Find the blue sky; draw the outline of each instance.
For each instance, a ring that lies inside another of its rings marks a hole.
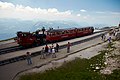
[[[0,1],[5,2],[9,2],[15,4],[20,4],[26,6],[36,7],[47,8],[56,8],[63,11],[64,10],[69,10],[69,9],[77,11],[80,9],[84,9],[92,11],[98,11],[96,10],[107,11],[113,11],[120,12],[120,0],[0,0]]]
[[[2,6],[0,10],[0,18],[11,18],[10,16],[14,15],[17,16],[12,18],[29,19],[36,19],[41,18],[43,20],[71,20],[79,22],[79,21],[84,22],[86,22],[90,24],[95,24],[97,23],[114,25],[120,22],[120,0],[0,0],[1,1],[1,5],[0,6]],[[8,11],[6,12],[10,14],[2,14],[2,13],[6,13],[4,12]],[[6,7],[3,6],[6,5],[10,5]],[[32,11],[31,14],[29,12]],[[6,4],[9,3],[11,4]],[[49,19],[52,18],[54,19]],[[11,8],[11,12],[10,10]],[[14,14],[13,12],[14,10]],[[24,13],[24,17],[23,15]],[[18,10],[19,9],[21,10]],[[27,11],[28,10],[28,13]],[[33,12],[35,13],[32,13]],[[26,14],[28,15],[25,15]],[[36,16],[37,15],[39,16]],[[18,16],[20,17],[17,17]]]

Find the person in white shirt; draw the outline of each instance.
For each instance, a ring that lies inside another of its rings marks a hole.
[[[55,58],[56,58],[55,49],[53,46],[52,51],[52,57]]]

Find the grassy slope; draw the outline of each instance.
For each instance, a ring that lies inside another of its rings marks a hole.
[[[46,72],[42,73],[35,73],[27,75],[25,75],[21,76],[20,80],[119,80],[120,78],[120,70],[115,70],[114,73],[113,73],[110,75],[104,75],[100,74],[99,70],[96,70],[95,67],[98,66],[102,68],[103,67],[104,67],[106,66],[102,63],[104,63],[104,59],[103,55],[107,52],[109,51],[105,50],[100,52],[101,54],[94,57],[88,60],[86,59],[77,59],[71,62],[67,63],[66,63],[62,66],[53,70],[47,70]],[[89,65],[93,64],[92,65],[92,66]],[[102,65],[99,65],[100,64]]]

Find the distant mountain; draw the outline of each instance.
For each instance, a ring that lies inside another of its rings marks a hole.
[[[0,40],[9,39],[7,38],[15,37],[16,36],[16,32],[19,31],[30,31],[32,27],[35,23],[32,21],[26,21],[14,19],[0,19]]]
[[[77,27],[81,27],[81,25],[75,22],[67,21],[38,21],[33,27],[33,29],[36,29],[44,27],[47,29],[52,28],[58,29],[59,28],[70,28]]]

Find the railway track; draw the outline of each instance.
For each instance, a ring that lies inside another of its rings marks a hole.
[[[1,66],[15,62],[19,61],[24,60],[26,59],[26,55],[21,55],[23,56],[19,56],[12,58],[0,61],[0,66]],[[89,41],[101,36],[101,34],[98,35],[85,39],[75,42],[71,43],[72,45],[72,46],[85,42]],[[38,52],[31,53],[32,57],[34,57],[40,55],[40,52],[42,51],[38,51]],[[61,44],[60,49],[66,48],[66,44],[62,45]],[[15,50],[14,47],[13,50]],[[18,49],[19,51],[19,46]],[[102,32],[102,31],[101,30],[101,32]],[[98,32],[97,31],[97,33],[98,33]]]
[[[0,49],[0,55],[1,55],[12,52],[21,50],[21,47],[19,46],[15,46],[11,47],[2,49]]]

